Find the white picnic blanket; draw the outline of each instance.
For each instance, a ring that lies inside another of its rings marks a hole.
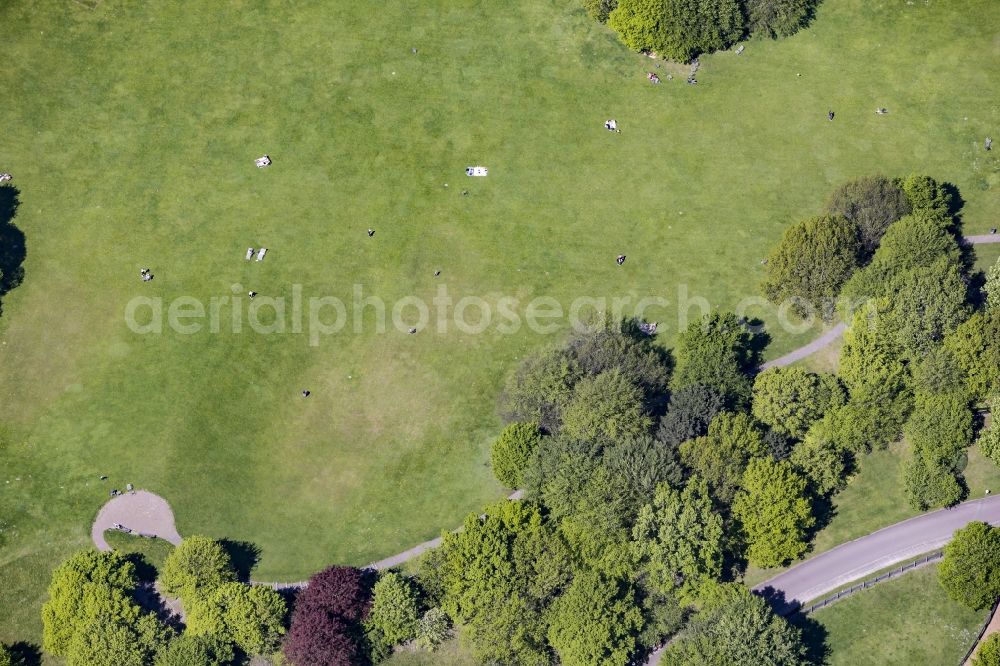
[[[254,248],[250,247],[247,249],[246,256],[246,260],[251,260],[253,256],[255,251]]]
[[[473,176],[484,177],[488,175],[488,168],[481,166],[476,166],[472,167],[466,167],[466,174],[469,176]]]
[[[262,248],[258,251],[257,256],[257,261],[262,261],[264,258],[266,254],[267,250],[267,248]]]

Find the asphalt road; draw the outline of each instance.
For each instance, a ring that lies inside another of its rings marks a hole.
[[[752,589],[774,600],[776,608],[782,608],[782,597],[786,608],[789,604],[810,602],[839,587],[866,577],[879,570],[939,548],[950,540],[954,531],[973,521],[983,521],[1000,527],[1000,495],[966,502],[949,509],[944,509],[914,517],[838,546],[797,565]]]

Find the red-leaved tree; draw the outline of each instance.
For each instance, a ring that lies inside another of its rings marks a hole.
[[[301,591],[296,600],[289,631],[284,642],[284,654],[294,666],[355,666],[367,662],[361,624],[369,610],[371,602],[370,586],[364,571],[350,567],[333,566],[311,577],[308,586]]]

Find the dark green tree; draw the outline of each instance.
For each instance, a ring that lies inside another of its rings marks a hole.
[[[774,38],[790,36],[807,25],[811,18],[818,0],[745,0],[746,11],[748,15],[750,32],[755,36]]]
[[[863,256],[870,257],[875,251],[890,225],[911,212],[910,202],[898,183],[883,176],[869,176],[845,183],[835,190],[827,205],[829,214],[842,216],[855,225],[859,232],[860,249]],[[785,17],[806,16],[814,4],[811,0],[746,0],[753,24],[754,11],[766,8],[770,14]]]
[[[508,425],[494,442],[491,448],[491,455],[492,467],[495,477],[508,488],[521,488],[523,472],[541,441],[541,435],[538,424],[534,422],[522,423],[515,422]]]
[[[747,373],[754,368],[754,359],[750,348],[751,336],[746,327],[734,314],[726,312],[715,312],[698,321],[691,322],[679,336],[676,350],[677,362],[672,382],[673,391],[679,392],[686,387],[700,385],[719,392],[728,408],[738,408],[747,404],[751,391],[751,382]]]
[[[665,57],[687,63],[701,53],[707,53],[726,48],[738,40],[745,30],[745,23],[738,0],[663,0],[664,16],[663,21],[664,39],[660,51]]]
[[[684,441],[707,434],[709,424],[725,407],[725,401],[722,395],[716,390],[700,384],[692,384],[676,390],[670,397],[667,411],[661,419],[656,434],[657,439],[670,447],[675,447]]]
[[[720,505],[728,505],[732,500],[741,482],[748,462],[753,458],[759,458],[769,455],[763,441],[763,434],[750,416],[744,413],[732,413],[724,412],[715,419],[710,426],[708,435],[684,442],[680,448],[681,460],[687,468],[707,481],[713,496]]]
[[[976,312],[945,338],[944,346],[953,353],[959,366],[963,372],[967,388],[975,400],[984,400],[992,394],[1000,391],[1000,309],[990,308],[985,311]]]
[[[651,426],[651,420],[643,411],[643,391],[619,369],[613,369],[582,379],[575,387],[571,398],[565,407],[562,417],[562,432],[570,438],[591,441],[606,439],[613,441],[626,437],[635,437],[647,433]]]
[[[831,408],[841,406],[846,403],[846,393],[836,376],[815,374],[797,367],[769,369],[756,377],[753,390],[752,412],[756,419],[773,429],[796,439],[801,439],[810,426],[821,418]]]
[[[765,297],[777,304],[788,300],[796,312],[803,315],[819,311],[825,318],[834,314],[833,300],[840,294],[841,288],[858,266],[860,248],[857,226],[838,214],[806,219],[788,228],[779,243],[769,255],[766,267],[766,275],[761,287]]]

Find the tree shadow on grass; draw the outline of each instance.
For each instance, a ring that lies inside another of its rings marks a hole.
[[[19,205],[19,190],[11,186],[0,186],[0,296],[4,295],[19,285],[23,279],[23,265],[26,255],[25,234],[12,223]]]
[[[42,662],[42,652],[38,645],[22,641],[18,641],[10,646],[13,666],[40,666]]]
[[[238,580],[242,582],[248,582],[252,571],[259,562],[261,557],[262,551],[258,546],[250,542],[227,539],[223,539],[219,542],[230,558],[236,571]]]
[[[788,622],[801,631],[802,641],[806,649],[806,663],[818,665],[826,664],[829,656],[829,648],[826,642],[828,632],[821,623],[801,613],[796,612],[787,618]]]

